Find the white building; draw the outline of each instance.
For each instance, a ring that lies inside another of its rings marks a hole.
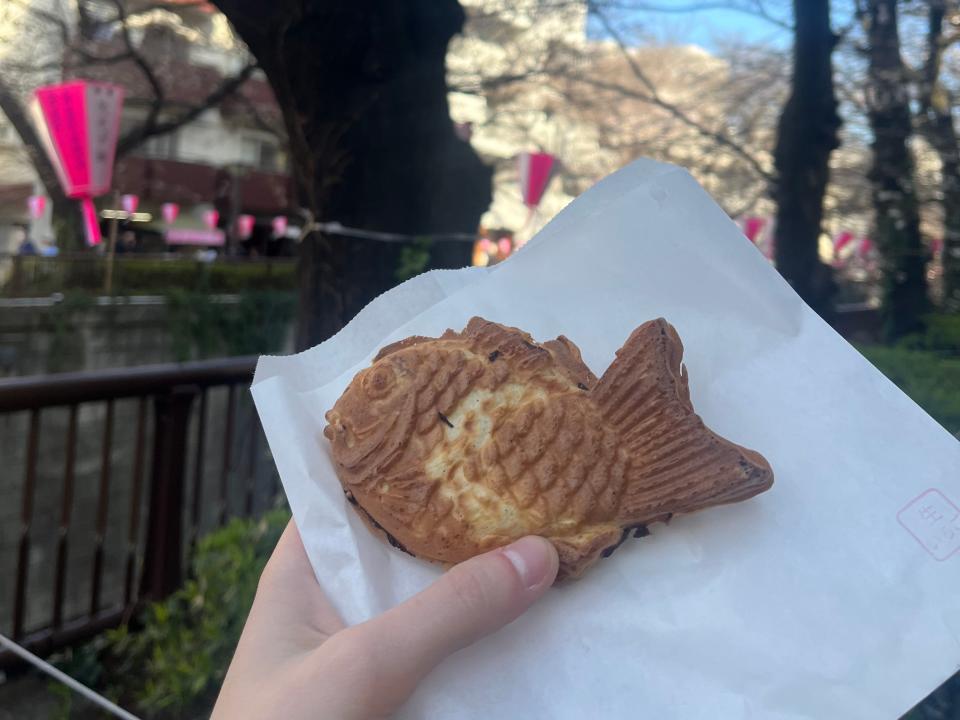
[[[247,203],[232,212],[252,212],[264,221],[289,208],[289,184],[279,111],[265,79],[257,70],[232,97],[171,133],[151,137],[118,162],[114,176],[117,191],[139,195],[142,207],[155,216],[163,201],[181,204],[181,222],[199,222],[199,211],[215,204],[222,193],[224,172],[241,186],[230,192],[233,202]],[[67,20],[71,43],[103,57],[125,50],[111,1],[92,5],[94,17],[83,32],[73,0],[34,0],[25,4],[5,3],[0,11],[0,77],[17,87],[25,103],[32,87],[74,77],[108,81],[123,86],[126,93],[120,135],[144,122],[156,94],[144,74],[132,61],[90,64],[40,70],[58,59],[71,65],[56,26],[33,11],[51,12]],[[127,24],[134,46],[145,57],[166,94],[160,122],[177,118],[250,62],[246,49],[235,39],[224,16],[209,4],[176,6],[175,2],[162,4],[167,8],[131,15]],[[24,232],[18,228],[28,224],[27,195],[44,193],[15,131],[0,113],[0,253],[15,251]],[[30,236],[39,241],[52,238],[48,217],[30,225]],[[24,56],[24,43],[37,50]]]

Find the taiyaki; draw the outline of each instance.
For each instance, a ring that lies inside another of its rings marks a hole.
[[[563,336],[540,344],[524,331],[474,317],[462,332],[446,331],[440,338],[411,337],[380,349],[371,366],[358,373],[327,415],[324,434],[329,441],[336,470],[347,497],[367,523],[395,546],[421,558],[451,565],[529,534],[543,535],[555,545],[560,559],[559,578],[576,578],[603,555],[609,555],[631,533],[645,535],[650,524],[711,506],[745,500],[772,487],[772,468],[761,455],[721,438],[706,427],[691,405],[681,340],[672,325],[660,318],[635,329],[599,381],[584,363],[576,345]]]

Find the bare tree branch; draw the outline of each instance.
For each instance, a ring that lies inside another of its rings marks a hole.
[[[667,4],[655,2],[603,2],[604,7],[636,11],[645,11],[672,14],[676,14],[703,11],[725,10],[753,16],[761,19],[781,29],[792,32],[793,28],[792,24],[771,14],[761,0],[756,0],[748,5],[728,1],[710,2],[691,2],[680,4]]]
[[[256,127],[281,139],[284,137],[283,132],[276,126],[265,119],[256,106],[248,97],[241,93],[238,96],[239,102],[243,105]]]
[[[657,92],[656,87],[639,65],[620,34],[603,11],[599,8],[593,0],[588,0],[588,6],[596,15],[606,31],[617,45],[633,73],[646,89],[647,93],[640,92],[620,84],[581,76],[575,79],[594,85],[599,88],[616,91],[629,97],[649,103],[662,109],[681,122],[706,137],[727,148],[743,160],[764,179],[773,182],[773,174],[765,168],[759,160],[739,144],[724,133],[712,130],[696,120],[678,106],[663,99]]]
[[[173,119],[161,122],[155,119],[152,123],[145,123],[133,129],[118,141],[117,152],[118,157],[127,153],[149,138],[170,133],[191,122],[207,110],[218,105],[224,100],[235,92],[246,82],[257,67],[257,63],[250,63],[235,75],[226,78],[221,85],[214,90],[198,104],[185,111]]]
[[[131,60],[135,63],[152,89],[154,96],[146,118],[142,126],[134,131],[139,134],[148,133],[156,126],[165,101],[165,92],[159,80],[147,60],[138,50],[132,40],[127,23],[127,14],[122,0],[112,0],[117,13],[117,20],[119,24],[123,41]],[[129,132],[127,137],[120,141],[129,140]]]
[[[41,8],[36,7],[36,3],[31,3],[24,0],[16,0],[18,4],[25,8],[30,15],[42,21],[51,23],[57,27],[64,47],[68,46],[70,39],[69,27],[65,18]]]
[[[44,152],[41,141],[20,100],[2,78],[0,78],[0,109],[6,117],[20,138],[26,150],[31,162],[48,193],[55,201],[65,199],[55,170],[51,162]]]

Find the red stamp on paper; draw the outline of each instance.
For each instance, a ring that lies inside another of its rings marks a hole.
[[[960,508],[937,489],[928,489],[900,510],[897,516],[898,521],[936,561],[945,561],[960,551]]]

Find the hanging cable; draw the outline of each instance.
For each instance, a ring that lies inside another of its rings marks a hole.
[[[311,212],[305,208],[301,208],[298,213],[305,221],[301,227],[298,240],[302,241],[312,232],[318,232],[345,237],[351,237],[376,240],[386,242],[410,242],[419,240],[465,242],[474,243],[479,237],[474,233],[465,233],[459,232],[414,234],[376,231],[345,226],[337,221],[315,221]]]
[[[340,222],[313,222],[304,227],[307,232],[316,231],[328,234],[376,240],[387,242],[409,242],[417,240],[468,242],[473,243],[477,238],[476,234],[465,233],[442,233],[410,234],[374,231],[343,226]]]
[[[31,664],[46,674],[65,685],[109,713],[124,720],[140,720],[136,716],[123,709],[77,681],[12,641],[0,633],[0,646],[4,647],[25,661]]]

